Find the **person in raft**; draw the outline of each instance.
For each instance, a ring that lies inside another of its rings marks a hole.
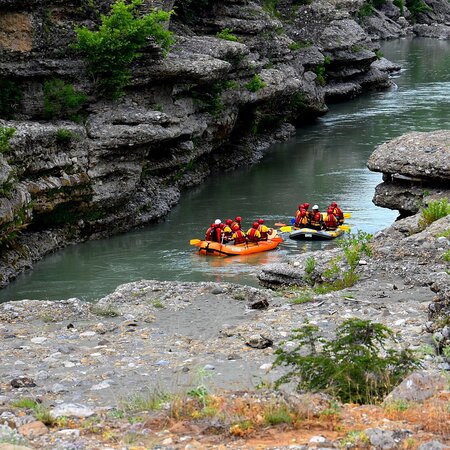
[[[312,211],[309,216],[309,222],[308,227],[316,230],[320,230],[324,228],[324,226],[323,215],[320,213],[318,205],[314,205],[312,209]]]
[[[268,235],[273,231],[270,229],[265,225],[264,224],[264,220],[261,218],[257,220],[259,225],[258,229],[260,233],[261,237],[261,240],[268,240]]]
[[[239,216],[237,216],[236,215],[234,223],[233,221],[231,225],[232,230],[234,230],[234,225],[238,225],[239,229],[242,230],[242,224],[241,226],[242,218]]]
[[[231,225],[233,233],[232,236],[232,240],[234,241],[234,245],[242,244],[247,242],[247,239],[245,233],[243,232],[242,231],[237,223],[235,223]]]
[[[260,239],[261,241],[261,234],[258,228],[259,228],[259,224],[258,222],[254,222],[251,228],[247,231],[246,235],[249,242],[258,242]]]
[[[341,225],[344,223],[344,215],[342,209],[338,206],[336,202],[332,202],[329,207],[333,209],[333,213],[337,220],[340,226]]]
[[[335,215],[334,216],[333,208],[330,206],[327,211],[327,215],[325,221],[324,221],[326,229],[328,230],[332,230],[332,231],[337,229],[339,225],[339,223]]]
[[[232,230],[231,226],[233,221],[231,219],[227,219],[222,229],[222,242],[230,242],[232,239]]]
[[[221,225],[221,221],[220,219],[216,219],[214,223],[211,224],[211,225],[206,232],[205,237],[205,241],[221,242],[222,231],[220,225]]]
[[[305,204],[302,204],[298,206],[299,210],[298,208],[295,219],[294,226],[296,228],[302,228],[307,226],[308,224],[308,216],[307,211],[305,208]]]

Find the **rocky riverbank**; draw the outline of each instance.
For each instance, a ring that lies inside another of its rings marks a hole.
[[[377,40],[417,34],[444,38],[448,36],[449,6],[444,0],[429,1],[430,8],[412,14],[404,4],[402,10],[389,0],[377,9],[361,0],[354,2],[316,0],[306,5],[286,0],[275,2],[238,0],[194,2],[178,1],[144,2],[143,9],[153,6],[177,10],[170,23],[176,42],[165,59],[155,42],[150,42],[132,68],[132,77],[120,101],[111,101],[100,96],[83,60],[69,45],[75,40],[75,27],[86,25],[93,28],[98,21],[98,11],[92,5],[76,2],[45,2],[45,6],[24,0],[12,8],[9,1],[0,2],[0,80],[2,88],[0,127],[16,129],[6,151],[0,154],[0,287],[4,285],[43,256],[69,244],[107,236],[163,218],[178,201],[182,190],[198,184],[216,170],[231,169],[256,162],[270,144],[290,136],[296,126],[304,124],[325,113],[329,102],[345,100],[370,89],[384,89],[391,85],[388,74],[400,68],[381,57]],[[72,113],[82,119],[82,123],[71,121],[61,111],[48,118],[49,93],[54,85],[85,95],[85,103]],[[108,13],[110,2],[98,2],[99,12]],[[232,40],[219,37],[222,30],[232,30]],[[251,84],[253,79],[260,80],[255,89]],[[365,6],[371,14],[361,14]]]
[[[167,412],[149,413],[149,400],[156,392],[185,394],[201,386],[230,403],[240,397],[263,406],[283,399],[300,407],[289,390],[284,394],[254,392],[255,388],[267,386],[283,374],[281,368],[272,368],[275,349],[289,344],[290,331],[306,321],[317,325],[327,335],[332,335],[336,326],[347,318],[358,317],[386,324],[399,334],[399,346],[415,350],[422,358],[425,377],[435,377],[450,369],[450,361],[436,353],[448,346],[449,263],[442,258],[450,248],[450,215],[422,230],[417,227],[419,216],[397,222],[374,237],[373,256],[361,258],[357,270],[359,281],[352,287],[304,298],[299,286],[315,281],[331,280],[324,273],[328,262],[335,261],[341,250],[320,251],[314,271],[305,271],[307,254],[275,266],[264,267],[260,275],[265,284],[279,289],[259,289],[227,284],[142,281],[121,286],[113,293],[93,304],[74,299],[56,302],[26,300],[0,304],[0,324],[2,364],[0,370],[0,419],[9,426],[0,432],[34,448],[130,448],[122,437],[134,433],[137,444],[160,448],[218,448],[219,442],[226,448],[256,448],[260,434],[249,433],[248,442],[229,432],[232,424],[213,415],[180,423],[173,417],[163,425]],[[447,427],[437,424],[448,419],[448,411],[433,419],[436,431],[432,432],[424,425],[393,421],[379,422],[380,414],[389,414],[381,407],[365,411],[365,424],[359,424],[374,448],[398,448],[409,440],[413,448],[426,441],[440,441],[420,448],[440,448],[449,443]],[[323,423],[319,435],[302,430],[289,432],[289,439],[312,448],[326,441],[328,447],[340,446],[352,427],[346,424],[344,432]],[[418,404],[430,398],[446,398],[445,383],[426,378],[411,390],[407,388],[397,398]],[[31,410],[25,411],[19,406],[25,397],[41,401],[54,417],[65,417],[46,428]],[[307,404],[319,402],[318,412],[330,408],[329,399],[307,400]],[[264,448],[283,448],[271,439]],[[145,402],[137,414],[132,402]],[[350,413],[348,407],[342,407],[342,420]],[[212,426],[220,436],[219,441],[211,435]],[[381,445],[381,436],[391,444]],[[344,263],[336,276],[347,268]]]

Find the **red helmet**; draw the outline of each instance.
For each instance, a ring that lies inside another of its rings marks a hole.
[[[234,231],[238,231],[240,228],[238,224],[236,222],[233,226],[232,224],[232,230]]]
[[[261,218],[259,219],[258,220],[258,224],[263,224],[264,222],[265,221]]]
[[[332,202],[330,206],[334,208],[335,206],[336,208],[337,204],[336,202]]]
[[[225,224],[223,223],[222,223],[218,226],[222,229],[226,228],[225,227]]]
[[[212,223],[211,226],[211,228],[214,228],[216,224],[214,223]]]
[[[259,227],[259,223],[258,222],[254,222],[252,226],[254,228],[258,228]]]
[[[300,210],[304,208],[304,204],[299,204],[298,207],[299,211]]]
[[[327,213],[333,213],[333,208],[331,207],[329,207],[327,211]]]
[[[309,203],[304,203],[303,206],[305,209],[308,209],[310,205]]]
[[[235,221],[240,223],[242,220],[242,218],[240,216],[236,216],[235,219]]]
[[[233,221],[231,219],[227,219],[226,222],[227,225],[231,225]]]

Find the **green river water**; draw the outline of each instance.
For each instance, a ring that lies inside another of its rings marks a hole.
[[[372,93],[346,103],[331,106],[329,113],[311,126],[299,128],[295,137],[288,141],[273,146],[259,164],[211,179],[202,186],[183,194],[181,201],[162,223],[100,241],[94,241],[70,247],[46,257],[30,271],[20,276],[6,288],[0,291],[0,301],[23,299],[61,299],[73,297],[94,300],[111,292],[120,284],[141,279],[233,282],[257,286],[256,274],[262,264],[280,261],[312,248],[326,248],[336,243],[304,243],[287,240],[275,251],[244,257],[217,258],[200,256],[189,244],[190,238],[203,238],[205,230],[213,220],[242,215],[246,229],[255,218],[263,217],[269,226],[278,221],[289,222],[299,202],[317,203],[323,210],[333,199],[353,215],[349,222],[354,230],[360,229],[372,233],[388,226],[395,220],[396,212],[374,206],[371,201],[375,187],[381,180],[381,174],[371,173],[366,167],[367,158],[378,144],[410,131],[429,131],[442,128],[450,129],[450,42],[427,39],[402,39],[383,43],[382,48],[385,57],[402,65],[402,72],[394,78],[397,88],[387,91]]]

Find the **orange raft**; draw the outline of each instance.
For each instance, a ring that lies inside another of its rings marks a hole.
[[[248,255],[271,250],[276,248],[283,240],[282,238],[273,233],[273,237],[265,241],[260,241],[256,243],[251,242],[237,245],[227,244],[223,244],[216,242],[208,241],[204,241],[197,239],[190,240],[191,245],[197,246],[199,253],[204,255],[221,256],[244,255]]]

